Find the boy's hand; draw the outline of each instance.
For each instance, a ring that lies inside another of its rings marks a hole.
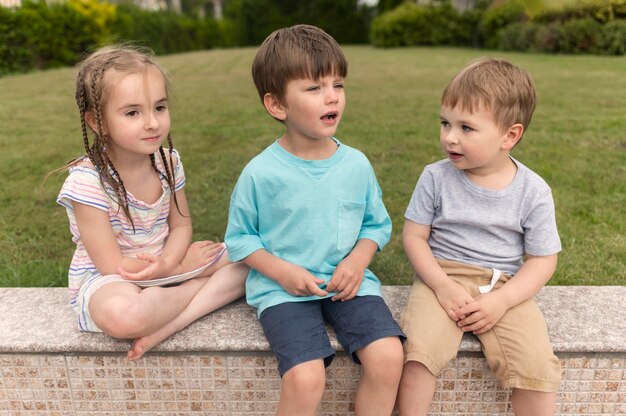
[[[309,296],[314,295],[323,297],[329,294],[317,285],[323,284],[324,280],[316,277],[305,269],[299,266],[292,264],[287,273],[278,282],[289,294],[296,296]]]
[[[207,240],[208,241],[200,241],[192,243],[187,250],[184,257],[181,261],[181,274],[193,270],[194,270],[211,262],[220,252],[224,247],[223,243],[215,242]]]
[[[346,301],[355,297],[360,287],[363,277],[364,277],[365,267],[361,267],[357,262],[351,260],[350,255],[339,263],[326,287],[327,291],[332,292],[338,292],[331,300],[335,301],[339,300]]]
[[[477,335],[482,334],[490,330],[501,318],[507,310],[506,304],[497,295],[497,291],[479,295],[473,302],[469,303],[460,309],[457,313],[466,316],[456,323],[464,332],[472,332]]]
[[[467,314],[463,312],[463,308],[468,304],[474,301],[474,299],[465,289],[461,284],[460,284],[451,280],[450,281],[436,290],[435,291],[436,296],[440,304],[451,320],[458,321],[466,318]]]

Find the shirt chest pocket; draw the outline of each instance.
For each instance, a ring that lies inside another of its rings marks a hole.
[[[363,221],[366,206],[366,202],[355,202],[344,200],[339,200],[338,213],[338,235],[337,246],[339,250],[351,249],[355,245],[360,232]]]

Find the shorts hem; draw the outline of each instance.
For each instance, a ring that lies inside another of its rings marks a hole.
[[[415,352],[411,352],[406,354],[405,359],[405,363],[410,361],[414,361],[418,362],[422,364],[436,377],[440,375],[443,368],[436,365],[434,363],[429,357],[424,354]]]
[[[359,342],[349,346],[349,350],[344,346],[347,352],[355,363],[360,364],[361,363],[356,354],[356,352],[366,347],[375,341],[385,338],[390,337],[398,337],[402,343],[406,340],[406,337],[402,331],[397,328],[390,328],[387,330],[382,330],[375,333],[367,337],[359,339]]]
[[[559,391],[560,382],[553,382],[542,380],[535,380],[515,378],[511,378],[504,380],[498,380],[505,389],[520,389],[540,392],[551,393]]]
[[[313,361],[319,359],[323,359],[325,368],[329,366],[334,359],[336,355],[335,351],[331,348],[317,348],[319,349],[310,350],[306,351],[291,359],[285,362],[279,362],[278,368],[281,379],[285,373],[295,366],[306,362]]]

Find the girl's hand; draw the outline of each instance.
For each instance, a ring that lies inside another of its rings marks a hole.
[[[172,268],[162,256],[155,255],[153,254],[141,253],[137,255],[137,259],[147,261],[146,267],[136,272],[131,272],[127,270],[121,265],[118,267],[117,272],[122,278],[133,281],[150,280],[167,276]]]
[[[435,291],[436,296],[441,306],[449,317],[454,321],[458,321],[465,318],[467,315],[464,311],[463,307],[475,300],[472,297],[461,284],[460,284],[451,280],[450,281],[436,290]]]
[[[316,277],[305,269],[299,266],[293,264],[288,273],[284,275],[287,277],[282,277],[278,282],[287,292],[295,296],[309,296],[314,295],[323,297],[329,294],[317,285],[323,284],[324,280]]]
[[[208,241],[200,241],[192,243],[187,250],[184,257],[181,262],[182,273],[197,269],[213,261],[217,255],[221,252],[224,247],[224,243],[215,242],[206,240]]]

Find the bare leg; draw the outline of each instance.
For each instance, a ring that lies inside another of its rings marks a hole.
[[[113,282],[99,288],[90,298],[89,307],[90,314],[94,322],[104,333],[117,338],[134,338],[154,332],[179,314],[185,308],[201,287],[204,282],[193,279],[178,286],[166,288],[158,287],[149,287],[142,290],[134,284],[125,282]]]
[[[279,405],[277,415],[282,416],[315,416],[318,407],[323,395],[325,384],[325,370],[322,358],[295,365],[285,373],[281,381],[281,389]]]
[[[422,363],[415,361],[409,361],[405,363],[398,395],[398,408],[400,416],[426,416],[436,388],[436,378]]]
[[[249,269],[242,263],[228,263],[218,270],[209,278],[193,279],[206,282],[197,293],[182,312],[154,332],[138,338],[134,342],[127,355],[130,360],[138,360],[145,353],[170,336],[186,327],[201,317],[243,296],[245,291],[244,285]]]
[[[554,415],[556,408],[556,392],[544,392],[527,390],[515,388],[512,393],[512,404],[514,412],[516,416],[550,416]]]
[[[363,370],[357,391],[355,408],[357,416],[370,415],[374,416],[383,415],[391,415],[393,409],[402,372],[403,354],[402,344],[398,337],[386,337],[373,342],[356,352],[362,364]]]

